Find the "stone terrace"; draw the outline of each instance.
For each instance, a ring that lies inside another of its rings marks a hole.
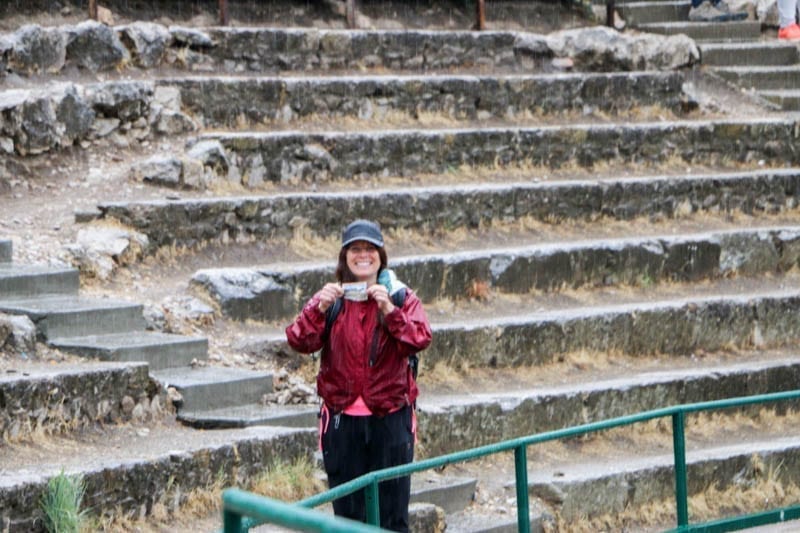
[[[421,356],[420,452],[431,456],[518,436],[681,403],[795,389],[798,377],[798,162],[798,116],[759,107],[690,69],[700,56],[694,42],[683,36],[620,35],[602,28],[557,33],[203,28],[137,23],[114,28],[86,22],[70,28],[26,27],[2,39],[4,68],[16,85],[0,95],[0,145],[14,164],[26,165],[73,150],[124,152],[128,172],[115,189],[76,215],[77,244],[64,243],[85,274],[105,274],[82,289],[93,295],[112,295],[133,279],[139,299],[159,294],[198,296],[210,304],[204,320],[177,322],[208,337],[211,357],[182,358],[178,363],[100,363],[84,341],[92,325],[82,321],[51,335],[47,316],[4,295],[0,309],[28,315],[39,324],[39,339],[90,358],[80,365],[29,366],[10,350],[0,384],[3,466],[0,521],[15,531],[38,527],[35,503],[46,482],[62,468],[88,479],[88,502],[98,514],[149,515],[161,504],[176,512],[189,491],[211,488],[216,481],[245,486],[274,458],[288,460],[314,452],[314,401],[291,406],[263,401],[273,389],[273,372],[298,367],[281,331],[307,297],[330,277],[339,230],[351,218],[368,217],[382,222],[393,267],[421,295],[434,327],[435,343]],[[531,452],[529,479],[534,529],[638,509],[645,503],[672,499],[668,433],[654,427]],[[741,410],[689,431],[690,494],[762,482],[771,470],[791,499],[799,470],[796,405],[783,404],[766,411]],[[483,531],[514,530],[512,477],[496,462],[485,472],[466,466],[415,478],[414,531]],[[176,326],[173,303],[155,301],[131,319],[168,334]],[[34,453],[36,428],[77,451],[69,458]],[[112,231],[114,248],[81,249],[81,235],[98,230]],[[12,264],[29,275],[25,291],[50,295],[54,290],[30,267]],[[86,82],[71,75],[125,67],[121,73]],[[0,240],[0,262],[14,259],[9,242]],[[249,387],[225,378],[249,372]],[[129,182],[152,194],[124,195]],[[729,113],[704,104],[723,98]],[[669,527],[675,519],[667,516],[648,526]],[[154,271],[152,264],[166,257],[171,267]],[[575,43],[592,39],[605,53]],[[82,341],[55,343],[69,333]]]

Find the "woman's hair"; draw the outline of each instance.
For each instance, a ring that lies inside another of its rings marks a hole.
[[[337,281],[341,283],[345,283],[357,281],[356,276],[352,273],[347,265],[347,250],[350,246],[346,246],[341,248],[335,273]],[[387,268],[388,260],[386,252],[384,247],[375,247],[377,248],[380,260],[380,266],[378,273]]]

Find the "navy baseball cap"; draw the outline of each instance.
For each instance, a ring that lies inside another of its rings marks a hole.
[[[342,247],[345,247],[354,242],[360,240],[366,241],[380,248],[384,247],[384,240],[379,226],[374,222],[367,220],[360,219],[352,222],[345,228],[342,234]]]

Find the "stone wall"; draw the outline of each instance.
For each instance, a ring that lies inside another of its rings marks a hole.
[[[149,377],[147,364],[118,364],[103,363],[92,367],[74,368],[62,365],[45,371],[47,378],[27,378],[23,366],[15,372],[0,374],[0,436],[5,440],[14,440],[28,437],[34,433],[59,433],[98,423],[112,423],[152,418],[163,414],[165,396],[159,385]]]
[[[671,280],[694,281],[738,274],[751,275],[785,271],[797,266],[800,255],[800,230],[767,230],[737,232],[665,239],[646,239],[612,240],[593,246],[583,244],[534,247],[514,250],[432,255],[391,261],[391,266],[402,280],[409,284],[424,301],[439,298],[464,298],[475,281],[483,282],[491,289],[512,293],[525,293],[531,290],[553,290],[623,283],[631,284],[654,283]],[[318,290],[326,280],[333,279],[334,264],[326,264],[315,268],[274,270],[250,268],[225,268],[200,270],[192,277],[192,284],[203,288],[216,302],[224,315],[237,319],[272,320],[289,318],[297,313],[304,302]]]
[[[800,160],[797,145],[798,132],[797,123],[791,119],[776,120],[664,122],[641,124],[620,124],[513,128],[451,129],[430,129],[422,131],[406,131],[303,133],[296,132],[211,134],[202,136],[202,140],[219,140],[226,149],[230,163],[250,184],[258,181],[291,182],[362,178],[379,175],[407,176],[424,173],[441,173],[464,166],[504,167],[508,165],[531,164],[557,168],[569,163],[590,166],[600,162],[651,165],[676,158],[691,163],[782,161],[792,165]]]
[[[316,442],[316,430],[300,430],[279,434],[272,428],[252,429],[250,438],[240,436],[229,443],[183,450],[135,461],[107,465],[88,465],[82,474],[86,487],[83,505],[92,515],[101,514],[135,519],[149,516],[159,504],[168,512],[177,512],[192,491],[213,489],[221,483],[225,486],[244,486],[260,474],[275,460],[289,462],[299,457],[305,457]],[[44,532],[43,512],[30,502],[38,502],[46,488],[49,475],[31,473],[25,483],[20,480],[8,487],[0,485],[0,524],[15,532]]]
[[[386,228],[411,229],[418,231],[441,230],[462,226],[475,227],[496,220],[508,220],[528,216],[546,221],[576,219],[591,220],[604,215],[624,220],[640,216],[672,217],[680,214],[707,211],[777,212],[796,208],[800,189],[800,174],[784,170],[762,171],[755,175],[700,176],[687,179],[666,177],[662,178],[610,180],[594,182],[553,182],[475,187],[457,190],[447,187],[421,189],[415,194],[402,191],[365,191],[337,194],[317,193],[188,200],[104,203],[99,205],[100,217],[117,220],[146,235],[153,249],[165,245],[193,245],[209,240],[255,236],[270,238],[290,238],[294,227],[304,226],[323,237],[336,236],[342,227],[342,212],[350,217],[374,219]],[[781,145],[790,152],[792,138]],[[746,143],[749,139],[739,139],[730,143]]]
[[[699,349],[713,351],[734,347],[764,347],[797,342],[800,329],[800,295],[783,293],[778,295],[752,295],[748,298],[720,297],[687,301],[678,300],[638,306],[619,305],[587,310],[538,313],[488,321],[484,324],[468,323],[445,327],[433,327],[434,341],[422,356],[425,366],[441,363],[454,367],[507,367],[553,363],[560,355],[585,350],[591,352],[618,352],[636,356],[658,354],[690,354]]]
[[[161,80],[157,84],[179,88],[183,108],[206,127],[237,127],[245,120],[257,123],[268,121],[286,122],[301,117],[356,117],[367,120],[382,117],[393,110],[414,117],[421,113],[435,113],[456,119],[523,118],[531,114],[576,111],[580,113],[597,109],[607,112],[624,112],[636,107],[656,105],[679,112],[685,96],[681,89],[684,79],[683,73],[640,73],[566,74],[550,76],[515,75],[499,78],[476,76],[399,77],[385,76],[346,77],[333,79],[319,78],[176,78]]]
[[[771,366],[765,363],[744,363],[737,369],[709,371],[696,376],[693,370],[655,373],[626,385],[621,378],[609,390],[595,383],[569,394],[553,388],[523,396],[518,392],[474,395],[451,401],[446,408],[420,401],[419,428],[420,442],[429,456],[450,453],[505,440],[633,414],[667,406],[742,396],[742,391],[767,390],[774,392],[795,390],[800,374],[800,364]],[[786,409],[789,405],[781,405],[779,409]]]

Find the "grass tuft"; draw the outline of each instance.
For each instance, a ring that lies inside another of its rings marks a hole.
[[[290,463],[283,462],[279,460],[273,460],[265,472],[254,480],[250,490],[259,494],[284,501],[297,501],[326,490],[325,482],[314,474],[316,469],[308,457],[301,457]]]
[[[77,475],[73,476],[66,475],[63,470],[58,475],[51,478],[48,482],[46,490],[42,495],[40,504],[45,516],[45,528],[52,533],[77,533],[86,529],[87,525],[87,511],[81,509],[82,501],[85,491],[85,484],[83,478]]]

